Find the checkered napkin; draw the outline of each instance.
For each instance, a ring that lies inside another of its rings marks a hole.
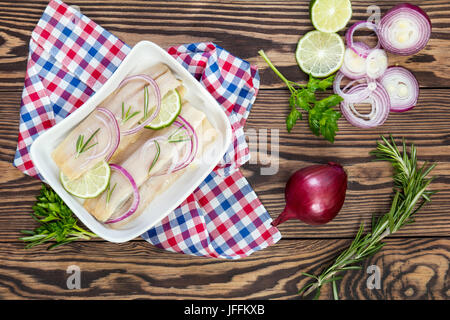
[[[243,127],[259,88],[259,76],[256,68],[212,43],[198,43],[169,48],[168,52],[192,74],[199,80],[224,108],[229,118],[233,134],[233,140],[222,160],[204,181],[179,207],[156,226],[142,235],[150,243],[166,250],[201,256],[235,259],[246,256],[278,241],[281,237],[279,231],[270,225],[272,219],[238,168],[249,160],[249,150],[245,140]],[[22,95],[18,144],[14,164],[20,171],[41,179],[29,156],[29,148],[38,135],[66,117],[80,106],[107,81],[131,49],[116,37],[75,9],[58,0],[51,0],[31,36],[25,84]]]

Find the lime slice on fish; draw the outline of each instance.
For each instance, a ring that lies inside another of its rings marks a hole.
[[[177,90],[175,89],[170,91],[162,98],[160,111],[156,118],[151,121],[149,125],[146,126],[146,128],[157,130],[168,126],[172,124],[178,116],[181,110],[181,97]]]
[[[109,183],[110,175],[110,168],[109,164],[105,161],[101,161],[94,167],[88,171],[78,178],[73,180],[69,180],[61,171],[60,174],[60,180],[65,190],[74,196],[85,199],[94,198],[101,194],[104,190],[105,191]]]
[[[330,33],[339,31],[343,29],[347,24],[351,18],[352,14],[352,8],[350,0],[312,0],[310,6],[310,14],[312,23],[315,28],[320,31]]]
[[[345,46],[341,37],[335,33],[327,33],[315,30],[307,33],[299,40],[296,52],[296,59],[298,64],[302,71],[315,77],[322,78],[330,75],[337,71],[342,66],[344,59]]]

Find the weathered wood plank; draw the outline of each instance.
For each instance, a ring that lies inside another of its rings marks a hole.
[[[284,121],[287,111],[288,93],[283,90],[261,90],[250,115],[245,129],[249,137],[268,130],[269,142],[268,149],[270,154],[270,135],[278,130],[280,138],[279,158],[278,171],[273,175],[261,175],[261,167],[269,167],[262,163],[264,153],[261,147],[252,143],[251,148],[259,152],[253,154],[251,162],[243,167],[243,172],[274,219],[284,208],[284,186],[290,175],[296,170],[308,165],[332,161],[340,163],[345,167],[349,177],[349,184],[346,201],[342,210],[332,222],[320,227],[311,227],[298,221],[289,221],[279,227],[283,236],[289,238],[353,237],[361,221],[370,224],[372,214],[381,214],[389,210],[392,184],[390,164],[373,162],[368,152],[374,148],[379,135],[392,133],[396,137],[405,137],[408,141],[416,143],[420,160],[438,161],[438,165],[434,172],[438,177],[433,184],[433,189],[441,190],[430,204],[422,209],[415,222],[394,236],[447,236],[450,231],[450,204],[448,200],[450,195],[450,128],[446,120],[450,118],[450,96],[446,90],[428,89],[422,91],[418,106],[411,111],[401,114],[391,114],[385,125],[373,130],[361,130],[352,126],[342,119],[339,123],[341,129],[333,145],[311,134],[304,121],[300,121],[291,133],[286,132]],[[37,180],[26,177],[12,166],[17,137],[18,119],[17,104],[20,98],[20,92],[6,92],[0,96],[0,168],[2,172],[0,179],[0,193],[2,197],[0,201],[0,238],[4,241],[17,241],[20,229],[31,229],[35,225],[29,214],[41,184]]]
[[[284,209],[284,187],[290,175],[295,171],[308,165],[333,161],[343,165],[348,174],[349,182],[347,196],[342,210],[332,222],[320,227],[311,227],[296,221],[289,221],[279,227],[285,237],[307,236],[320,237],[349,236],[348,231],[354,234],[360,221],[370,224],[372,214],[381,214],[389,210],[392,193],[392,166],[385,162],[373,162],[369,152],[375,148],[380,135],[392,135],[398,138],[405,137],[408,142],[416,144],[419,160],[439,163],[433,173],[437,177],[434,182],[432,188],[440,191],[428,205],[421,210],[415,223],[400,231],[398,235],[405,236],[425,232],[430,235],[448,235],[450,224],[450,206],[448,200],[450,193],[449,183],[450,163],[450,146],[448,142],[450,131],[447,120],[450,116],[446,96],[446,90],[422,90],[417,108],[405,113],[391,113],[384,125],[371,130],[363,130],[352,126],[344,118],[339,121],[340,130],[333,144],[315,136],[310,132],[306,120],[299,121],[291,133],[287,133],[284,122],[288,111],[288,92],[272,91],[263,91],[255,103],[246,126],[253,153],[251,164],[245,166],[245,174],[266,207],[274,218]],[[279,158],[268,159],[274,163],[279,160],[279,171],[274,175],[261,175],[261,167],[277,167],[274,165],[263,165],[261,159],[267,161],[266,153],[270,153],[271,144],[267,146],[268,152],[255,142],[255,135],[264,134],[266,128],[269,136],[279,131]]]
[[[280,141],[279,168],[276,175],[262,176],[261,171],[263,151],[254,153],[255,162],[245,165],[242,170],[273,217],[277,216],[284,206],[283,193],[285,183],[292,172],[309,164],[335,161],[343,164],[349,175],[349,186],[346,203],[337,218],[326,226],[310,227],[298,221],[289,221],[279,227],[284,238],[277,244],[238,261],[214,260],[171,253],[153,247],[141,240],[118,245],[98,240],[71,244],[52,252],[45,251],[46,245],[24,251],[24,244],[17,240],[20,229],[32,229],[36,225],[29,215],[41,182],[23,175],[11,165],[16,147],[20,98],[25,73],[29,37],[48,1],[0,1],[0,222],[0,298],[52,298],[65,299],[85,297],[95,299],[109,298],[238,299],[298,299],[297,290],[308,281],[300,272],[317,273],[349,244],[361,220],[368,225],[372,213],[384,213],[389,207],[391,191],[391,171],[388,164],[371,162],[368,153],[374,147],[379,135],[390,133],[416,143],[421,160],[439,161],[433,188],[441,190],[430,204],[421,211],[414,223],[387,240],[387,244],[379,254],[364,263],[362,271],[348,272],[338,286],[343,299],[449,299],[450,205],[450,129],[448,125],[450,96],[445,89],[422,89],[419,107],[404,114],[392,114],[385,125],[374,130],[360,130],[341,120],[339,134],[334,145],[313,136],[301,121],[289,135],[284,128],[288,96],[286,90],[264,90],[284,87],[281,82],[256,54],[262,48],[290,80],[302,81],[306,79],[296,65],[293,53],[300,36],[312,29],[307,12],[308,1],[138,1],[124,0],[119,3],[103,0],[66,1],[80,7],[84,13],[131,45],[141,40],[151,40],[165,48],[189,42],[212,41],[261,68],[262,89],[245,128],[249,136],[268,128],[269,133],[279,130]],[[412,57],[390,57],[392,63],[411,68],[423,88],[449,88],[450,70],[449,49],[450,4],[445,0],[413,1],[428,11],[433,23],[433,34],[429,45],[420,53]],[[80,266],[82,273],[81,290],[67,290],[67,268],[70,264]],[[369,290],[366,285],[369,265],[379,266],[381,273],[381,289]],[[367,18],[367,1],[352,0],[354,15],[351,22]],[[399,1],[375,1],[384,12]],[[322,298],[332,298],[328,287],[322,291]]]
[[[80,6],[82,12],[132,46],[140,40],[150,40],[165,48],[190,42],[213,41],[238,56],[260,66],[262,79],[262,88],[279,87],[283,85],[256,54],[259,49],[264,49],[272,60],[289,79],[300,81],[305,80],[305,75],[301,73],[295,62],[294,53],[299,37],[312,29],[308,14],[308,1],[163,1],[125,1],[118,3],[107,1],[81,1],[76,0],[67,3]],[[0,90],[11,89],[21,89],[25,72],[29,38],[48,1],[20,1],[14,2],[0,1],[0,79]],[[422,87],[448,87],[450,76],[450,60],[446,58],[450,49],[449,41],[450,9],[448,2],[439,0],[421,1],[409,1],[422,6],[433,21],[433,34],[428,46],[420,53],[411,57],[391,57],[391,63],[408,67],[414,72]],[[351,23],[369,18],[367,1],[352,0],[354,13]],[[396,3],[402,2],[383,0],[369,3],[379,5],[383,14]]]
[[[62,247],[57,251],[34,250],[26,251],[18,243],[3,243],[0,250],[0,298],[5,299],[77,299],[81,298],[100,299],[138,299],[142,298],[161,299],[299,299],[298,290],[309,281],[301,272],[317,273],[329,263],[349,244],[350,240],[285,240],[243,259],[231,261],[194,257],[160,250],[144,242],[131,242],[124,244],[82,242]],[[449,279],[450,239],[389,239],[383,250],[363,264],[362,269],[346,273],[339,285],[341,299],[450,299]],[[68,267],[74,265],[80,268],[80,289],[67,289]],[[378,266],[380,273],[380,289],[368,289],[366,282],[370,275],[366,270],[371,265]],[[332,299],[330,287],[324,286],[320,299]]]

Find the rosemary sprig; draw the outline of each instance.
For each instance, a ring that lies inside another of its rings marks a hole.
[[[131,114],[131,110],[132,106],[129,106],[129,107],[125,113],[125,109],[124,102],[122,102],[122,117],[121,115],[122,120],[122,124],[123,124],[132,118],[140,113],[140,111],[136,111],[132,113]]]
[[[178,133],[186,126],[184,125],[183,125],[179,127],[168,137],[167,141],[170,143],[175,143],[187,141],[191,140],[191,136],[183,135],[179,135]]]
[[[76,142],[76,153],[75,158],[78,158],[80,154],[87,151],[99,143],[95,143],[90,145],[89,144],[94,137],[100,130],[100,128],[97,129],[97,130],[93,132],[86,142],[84,142],[84,135],[80,134]]]
[[[157,150],[157,152],[149,168],[148,173],[150,173],[150,172],[156,164],[158,159],[159,159],[160,153],[160,147],[159,143],[155,140],[154,142]]]
[[[337,275],[348,270],[362,269],[359,263],[378,252],[384,246],[383,239],[397,231],[404,226],[414,222],[414,216],[431,198],[437,191],[427,190],[433,178],[426,178],[436,165],[426,162],[419,168],[417,161],[417,150],[412,143],[408,156],[405,140],[402,141],[402,154],[391,135],[391,142],[382,136],[383,143],[377,142],[377,148],[370,153],[378,160],[390,162],[394,169],[393,179],[394,183],[394,195],[391,208],[387,213],[378,218],[373,215],[372,224],[372,230],[364,235],[364,224],[362,223],[353,241],[348,248],[341,253],[332,264],[319,275],[304,273],[304,275],[314,279],[314,282],[307,284],[298,293],[307,295],[316,289],[315,299],[319,298],[321,289],[324,284],[331,283],[332,285],[334,299],[338,300],[337,282],[343,277]]]
[[[106,204],[108,204],[110,200],[111,196],[114,191],[116,187],[117,183],[116,182],[112,188],[111,189],[110,183],[108,186],[106,190],[107,194],[106,195]]]
[[[40,194],[37,198],[37,201],[33,207],[33,211],[30,215],[41,225],[33,230],[22,230],[21,233],[28,235],[19,239],[27,242],[25,247],[27,249],[46,242],[55,242],[46,249],[50,250],[55,248],[55,247],[69,243],[73,241],[83,239],[88,240],[97,237],[97,235],[84,229],[77,225],[78,220],[58,195],[43,183]]]
[[[149,101],[149,97],[148,86],[145,86],[144,89],[144,115],[143,120],[147,119],[148,115]]]

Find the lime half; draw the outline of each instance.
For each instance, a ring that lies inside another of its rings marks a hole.
[[[110,175],[110,168],[109,164],[105,161],[101,161],[101,162],[78,178],[73,180],[69,180],[61,171],[60,174],[60,180],[65,190],[71,194],[77,197],[85,199],[90,198],[94,198],[101,194],[104,190],[105,191],[109,183]]]
[[[352,8],[350,0],[316,0],[311,3],[310,8],[310,12],[312,23],[317,30],[324,32],[336,32],[345,28],[350,19],[352,15]]]
[[[146,128],[154,129],[155,130],[163,128],[168,126],[172,124],[175,120],[179,114],[181,110],[181,97],[177,90],[175,89],[168,92],[163,98],[161,102],[161,108],[159,113]]]
[[[304,72],[318,78],[329,76],[335,72],[342,66],[344,58],[345,46],[341,37],[335,33],[327,33],[315,30],[309,32],[302,37],[298,43],[296,54],[296,59],[299,66],[302,70]]]

